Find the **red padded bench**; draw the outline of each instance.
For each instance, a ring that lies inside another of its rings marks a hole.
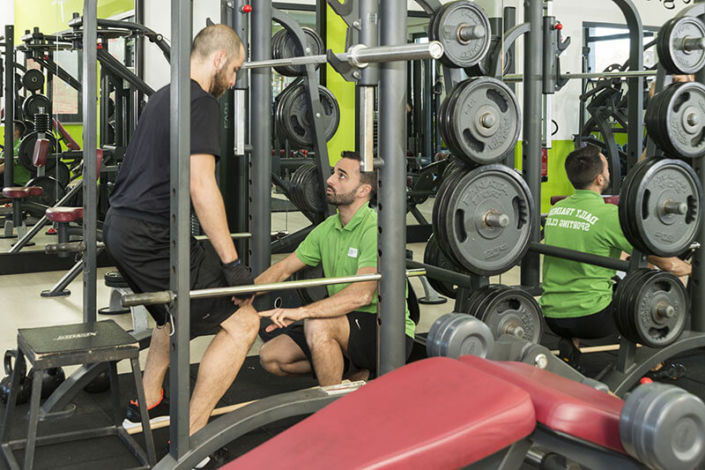
[[[415,362],[380,377],[347,396],[343,397],[224,467],[229,469],[246,468],[286,469],[299,468],[379,468],[430,469],[459,468],[487,457],[528,436],[535,429],[535,416],[529,395],[514,385],[452,359],[436,357]]]
[[[22,201],[30,197],[37,196],[41,196],[43,193],[43,188],[39,186],[19,186],[15,187],[6,187],[2,189],[2,194],[3,196],[12,200],[12,211],[13,217],[12,224],[6,223],[4,233],[0,238],[14,238],[18,236],[14,234],[13,228],[17,226],[19,234],[24,236],[24,221],[22,215]]]
[[[62,124],[61,122],[55,119],[52,119],[53,127],[58,131],[66,145],[69,150],[73,150],[75,151],[80,150],[80,147],[76,141],[75,141]]]
[[[622,453],[626,453],[620,439],[619,424],[624,401],[614,396],[525,363],[515,362],[498,362],[485,360],[475,356],[460,356],[459,361],[516,385],[530,394],[536,414],[536,421],[555,431],[561,432]]]
[[[49,207],[45,212],[48,220],[55,222],[58,226],[58,243],[65,243],[69,242],[69,223],[83,219],[83,207]],[[56,256],[63,257],[67,257],[71,254],[59,252]]]
[[[603,195],[602,198],[606,203],[615,205],[619,205],[619,195]],[[551,196],[550,201],[550,205],[554,205],[556,203],[568,197],[569,196],[563,195],[559,195],[557,196]]]

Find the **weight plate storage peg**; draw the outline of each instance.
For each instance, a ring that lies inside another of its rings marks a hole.
[[[508,153],[512,152],[518,139],[521,127],[519,104],[512,90],[504,83],[496,79],[488,77],[479,77],[466,80],[457,85],[447,98],[443,111],[439,118],[443,138],[455,155],[464,159],[472,165],[496,163],[505,158]]]
[[[699,158],[705,155],[705,85],[696,82],[673,83],[659,93],[659,97],[649,103],[645,117],[645,123],[649,135],[668,156],[683,158]]]
[[[427,356],[440,356],[454,358],[469,354],[485,358],[494,346],[494,337],[488,326],[476,318],[463,313],[447,313],[435,320],[429,331],[426,342]]]
[[[437,222],[436,236],[445,238],[454,259],[468,270],[479,275],[495,275],[505,272],[517,263],[526,253],[534,222],[532,216],[534,209],[533,198],[527,185],[521,176],[514,170],[502,165],[495,164],[478,167],[461,177],[455,186],[447,190],[447,197],[440,206],[434,205],[434,218]]]
[[[483,9],[473,2],[464,0],[447,3],[437,10],[430,24],[429,36],[431,40],[436,40],[442,43],[444,50],[444,54],[441,60],[445,65],[459,67],[470,67],[481,61],[489,51],[491,40],[491,29],[489,20]]]
[[[702,222],[702,207],[703,191],[700,181],[692,168],[682,160],[668,159],[649,159],[641,162],[633,168],[620,196],[620,225],[632,245],[644,252],[665,257],[678,255],[688,248],[697,235]]]
[[[697,18],[692,16],[675,17],[667,21],[660,29],[657,40],[657,52],[660,62],[669,73],[676,74],[693,74],[705,67],[705,49],[703,49],[703,40],[705,40],[705,24]]]

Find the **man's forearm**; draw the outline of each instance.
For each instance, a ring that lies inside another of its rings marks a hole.
[[[369,305],[372,301],[378,284],[374,281],[369,282],[353,283],[332,296],[301,307],[305,313],[305,318],[329,318],[342,316],[357,310],[362,307]]]
[[[662,270],[670,272],[678,276],[683,276],[690,275],[692,269],[691,265],[676,257],[669,257],[667,258],[650,255],[647,260],[658,267]]]
[[[231,237],[227,222],[222,196],[216,185],[204,185],[195,190],[191,190],[192,202],[201,226],[208,237],[210,242],[216,251],[221,260],[225,264],[238,259],[238,255]]]

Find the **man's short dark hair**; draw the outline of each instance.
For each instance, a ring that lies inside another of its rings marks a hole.
[[[584,189],[591,185],[597,176],[603,172],[604,166],[602,159],[600,157],[600,150],[594,146],[589,145],[575,150],[568,155],[565,161],[565,169],[569,180],[575,189]]]
[[[370,185],[372,189],[370,195],[370,199],[374,199],[377,189],[377,172],[376,170],[369,172],[364,172],[360,169],[360,179],[361,183]],[[358,153],[350,151],[343,151],[340,157],[355,160],[361,163],[361,159]]]
[[[241,52],[242,42],[240,38],[234,30],[226,25],[218,24],[213,24],[202,29],[195,37],[192,45],[191,54],[192,59],[197,57],[204,59],[216,50],[225,49],[229,61],[230,60],[238,58]]]

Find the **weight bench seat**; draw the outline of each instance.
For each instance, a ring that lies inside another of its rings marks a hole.
[[[2,193],[5,197],[12,199],[22,199],[33,196],[39,196],[43,194],[43,188],[39,186],[19,186],[15,187],[7,187],[3,188]]]
[[[621,442],[619,429],[620,417],[624,403],[621,399],[578,382],[570,380],[545,370],[540,369],[529,364],[517,362],[498,362],[486,360],[475,356],[468,355],[459,357],[460,362],[516,385],[530,394],[536,414],[536,421],[553,430],[626,454]]]
[[[508,382],[449,358],[435,357],[412,363],[383,376],[331,404],[231,463],[223,468],[383,468],[458,468],[487,457],[529,435],[535,429],[535,417],[532,403],[527,393]]]
[[[45,212],[48,219],[53,222],[62,223],[74,222],[83,218],[83,207],[49,207]]]

